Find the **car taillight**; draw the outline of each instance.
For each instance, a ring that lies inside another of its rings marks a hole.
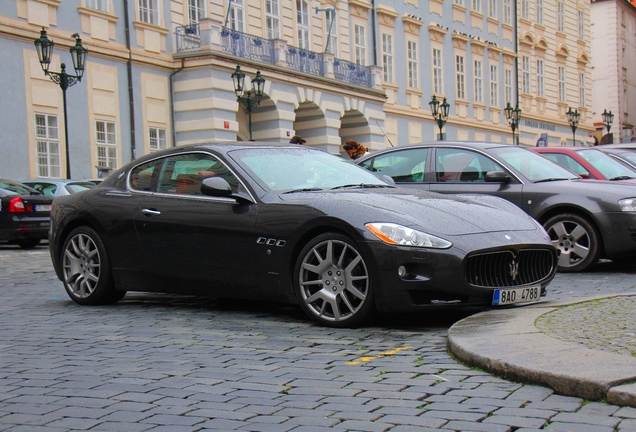
[[[8,211],[11,213],[19,213],[26,212],[26,209],[23,201],[21,197],[16,197],[12,199],[11,199],[9,203]]]

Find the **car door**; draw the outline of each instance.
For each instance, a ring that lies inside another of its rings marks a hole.
[[[191,282],[195,285],[185,285],[189,290],[198,294],[210,294],[238,286],[253,288],[256,284],[254,231],[258,205],[247,202],[238,202],[234,198],[205,196],[201,193],[200,186],[203,179],[212,176],[224,177],[236,192],[240,182],[230,169],[216,157],[206,152],[192,152],[166,157],[156,172],[156,192],[147,194],[135,215],[134,222],[141,246],[145,253],[147,266],[153,273],[164,275],[169,278],[177,277],[181,282]],[[130,177],[134,181],[136,174],[134,170]],[[228,296],[232,296],[232,291],[227,291]],[[139,174],[144,173],[140,166]]]
[[[429,175],[431,191],[442,193],[461,194],[487,194],[502,197],[523,209],[523,185],[507,170],[500,164],[485,154],[469,149],[450,147],[440,147],[435,149]],[[486,173],[496,171],[501,171],[508,175],[509,179],[507,182],[486,182]]]

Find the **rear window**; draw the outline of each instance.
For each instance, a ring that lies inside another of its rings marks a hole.
[[[20,183],[15,182],[6,180],[0,180],[0,191],[5,195],[28,195],[33,194],[38,192],[31,188],[27,186]]]

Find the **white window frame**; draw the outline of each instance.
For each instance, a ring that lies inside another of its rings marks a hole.
[[[146,23],[159,26],[160,24],[160,5],[158,0],[138,0],[138,4],[139,20]]]
[[[499,69],[497,64],[490,64],[490,106],[498,106],[499,104],[499,85],[498,87],[499,79]]]
[[[95,130],[97,162],[98,166],[103,167],[108,167],[112,169],[117,169],[117,152],[118,150],[116,136],[116,125],[114,122],[101,120],[95,120]]]
[[[466,5],[464,4],[464,0],[454,0],[454,4],[461,6],[462,6]]]
[[[110,1],[108,0],[85,0],[85,6],[88,8],[98,10],[109,13],[109,5]]]
[[[59,123],[56,115],[39,113],[35,113],[34,120],[38,177],[57,178],[61,178],[61,149],[59,135]]]
[[[558,101],[561,102],[566,102],[566,76],[565,67],[559,65],[558,70]]]
[[[504,0],[503,3],[503,23],[508,25],[512,25],[513,23],[513,16],[512,1],[514,0]]]
[[[474,102],[479,104],[483,104],[483,62],[480,60],[473,60],[473,69],[474,87],[473,92]]]
[[[499,0],[488,0],[488,15],[490,18],[497,19],[498,17],[498,6]]]
[[[382,53],[383,79],[385,83],[394,84],[394,65],[393,42],[393,35],[389,33],[384,32],[381,36],[382,41],[381,45]]]
[[[530,66],[530,56],[522,56],[522,88],[524,94],[530,94],[531,90],[531,84],[530,79],[531,75]]]
[[[150,152],[162,150],[167,148],[167,131],[165,128],[153,127],[149,127],[148,130],[149,148]]]
[[[443,79],[443,59],[442,50],[439,48],[432,48],[432,65],[433,90],[433,94],[444,94]]]
[[[232,0],[230,3],[229,23],[229,28],[233,30],[241,32],[245,32],[245,11],[244,0]]]
[[[339,48],[338,35],[339,35],[338,22],[335,12],[331,11],[327,11],[325,21],[325,37],[329,37],[329,42],[326,52],[335,56],[338,57]],[[330,26],[331,28],[331,32],[330,37],[329,34]]]
[[[309,5],[308,1],[304,0],[296,0],[296,17],[297,39],[298,47],[309,51],[311,47],[311,41]]]
[[[205,4],[206,4],[205,0],[188,0],[188,21],[189,25],[197,24],[206,14],[205,11]]]
[[[579,76],[579,105],[583,107],[586,105],[586,82],[585,73],[580,73]]]
[[[521,0],[521,8],[520,12],[521,18],[526,19],[530,19],[529,14],[529,0]]]
[[[564,33],[565,31],[565,6],[564,1],[558,1],[557,4],[557,32]]]
[[[537,59],[536,66],[536,72],[537,96],[539,97],[545,97],[545,62],[541,59]]]
[[[578,13],[578,39],[581,40],[585,40],[585,13],[583,10],[579,10]]]
[[[265,16],[266,38],[269,39],[280,39],[280,11],[279,0],[265,0]]]
[[[455,58],[456,80],[456,99],[466,99],[465,86],[465,57],[462,55],[456,55]]]
[[[471,9],[474,11],[478,13],[482,13],[482,1],[480,0],[472,0],[471,5]]]
[[[543,0],[536,0],[536,15],[535,20],[538,24],[543,25],[544,17],[544,15]]]
[[[366,57],[367,53],[366,40],[366,27],[360,24],[354,24],[354,63],[359,65],[366,66]]]
[[[505,102],[512,104],[513,100],[513,73],[512,69],[505,68],[504,71],[504,82]]]
[[[416,41],[408,40],[407,43],[407,59],[408,81],[408,87],[417,89],[419,86],[419,72],[418,49],[418,45]]]

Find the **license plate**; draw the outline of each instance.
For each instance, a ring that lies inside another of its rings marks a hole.
[[[518,303],[536,302],[540,299],[541,291],[541,286],[530,286],[530,287],[511,289],[494,289],[492,305],[497,306]]]
[[[35,205],[35,210],[39,212],[50,212],[51,208],[51,205]]]

